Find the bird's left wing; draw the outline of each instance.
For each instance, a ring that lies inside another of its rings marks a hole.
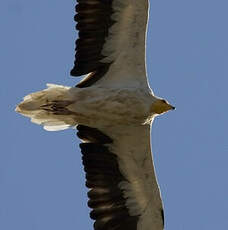
[[[84,167],[86,174],[86,186],[90,189],[88,193],[89,200],[88,205],[92,210],[90,214],[91,218],[95,220],[94,227],[95,230],[152,230],[162,230],[164,225],[164,217],[160,193],[156,179],[150,147],[150,129],[149,125],[135,126],[100,128],[93,128],[81,125],[78,125],[78,137],[84,141],[80,145]]]
[[[76,86],[80,87],[87,87],[95,84],[99,84],[113,86],[113,85],[130,86],[139,86],[146,87],[148,86],[145,67],[145,44],[146,30],[148,15],[148,0],[77,0],[75,20],[77,22],[76,27],[78,31],[78,38],[76,41],[75,65],[71,71],[71,76],[79,76],[88,74],[85,79]]]

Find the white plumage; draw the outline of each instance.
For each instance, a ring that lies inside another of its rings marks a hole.
[[[156,99],[150,91],[145,91],[144,89],[136,88],[106,88],[95,86],[84,89],[73,87],[72,88],[64,86],[52,84],[47,84],[47,89],[27,95],[24,99],[24,101],[17,106],[16,111],[26,116],[31,118],[31,121],[37,124],[43,125],[46,130],[55,131],[65,129],[70,127],[74,127],[78,124],[93,125],[95,119],[97,125],[101,126],[109,126],[113,124],[118,125],[139,125],[144,124],[154,117],[156,113],[151,113],[150,109],[152,104]]]

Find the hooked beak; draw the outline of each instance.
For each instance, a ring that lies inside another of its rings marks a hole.
[[[164,103],[164,100],[157,100],[156,102],[152,104],[151,108],[151,112],[157,114],[162,114],[168,112],[170,110],[174,110],[175,108],[175,107],[167,103]]]
[[[175,107],[169,104],[168,103],[169,107],[169,110],[175,110]]]
[[[163,104],[165,105],[161,105],[161,110],[162,112],[160,113],[163,113],[167,112],[171,110],[175,110],[175,107],[169,104]]]

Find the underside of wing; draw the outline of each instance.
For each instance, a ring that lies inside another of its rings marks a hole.
[[[76,86],[81,87],[87,87],[94,84],[111,85],[121,84],[122,85],[128,85],[147,86],[147,83],[145,67],[145,39],[148,11],[148,0],[93,0],[77,0],[75,20],[77,23],[76,28],[79,32],[75,50],[76,52],[74,66],[71,72],[72,76],[88,75]]]
[[[86,174],[86,186],[90,189],[88,193],[89,200],[88,205],[92,210],[90,214],[91,218],[95,220],[94,227],[95,230],[124,230],[128,229],[133,230],[162,230],[164,225],[164,220],[162,204],[154,170],[150,150],[150,131],[149,126],[116,128],[107,128],[101,130],[81,125],[79,125],[77,135],[83,142],[80,146],[82,154],[83,163]],[[111,136],[107,136],[107,132],[112,132]]]

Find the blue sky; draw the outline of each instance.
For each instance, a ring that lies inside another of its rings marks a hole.
[[[165,207],[166,230],[228,230],[228,182],[227,178],[228,144],[227,138],[228,122],[227,88],[228,84],[228,45],[227,14],[228,4],[227,0],[152,0],[151,5],[147,49],[147,65],[150,84],[156,94],[169,100],[178,109],[156,119],[153,125],[153,149],[156,167]],[[87,199],[80,153],[75,131],[47,132],[27,119],[14,112],[15,105],[28,93],[45,88],[46,82],[74,86],[78,80],[68,75],[73,65],[74,55],[74,43],[76,36],[73,19],[75,1],[45,0],[1,0],[0,5],[0,26],[1,30],[0,43],[0,72],[2,84],[0,85],[1,115],[0,192],[0,230],[59,230],[92,229],[92,222],[88,217]]]

